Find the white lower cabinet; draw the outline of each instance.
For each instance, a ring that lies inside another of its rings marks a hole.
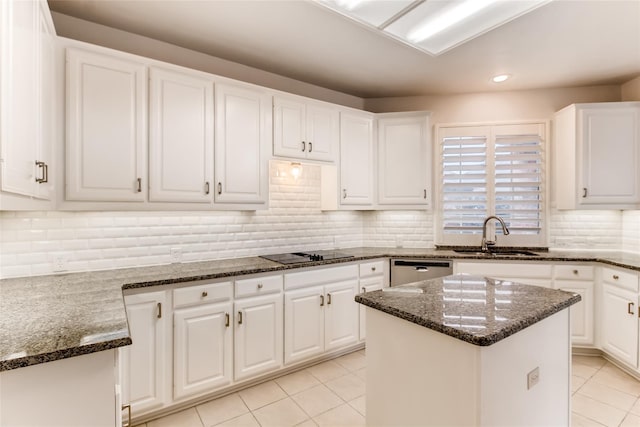
[[[233,284],[230,282],[208,283],[173,290],[173,342],[173,398],[177,400],[207,392],[230,384],[232,380],[233,345],[232,312]]]
[[[599,324],[600,330],[600,345],[602,350],[636,370],[640,367],[638,363],[639,329],[639,305],[640,275],[630,270],[625,270],[603,267],[601,271],[602,281]]]
[[[381,274],[379,276],[362,279],[360,279],[360,292],[369,292],[377,290],[381,290],[384,286],[384,278]],[[362,342],[366,337],[366,307],[361,305],[359,307],[359,338]]]
[[[130,333],[133,345],[121,348],[122,384],[122,391],[123,403],[131,405],[132,414],[138,414],[162,407],[168,402],[169,398],[165,381],[165,373],[170,369],[167,338],[169,326],[167,313],[163,313],[163,309],[168,308],[166,291],[158,291],[124,296]]]
[[[570,307],[571,336],[572,345],[577,346],[590,346],[594,345],[594,267],[589,265],[558,264],[554,266],[554,288],[576,293],[581,296],[581,301],[575,304]]]
[[[240,380],[282,367],[283,353],[283,295],[279,292],[275,294],[248,298],[236,301],[234,305],[235,320],[234,357],[234,380]]]
[[[174,311],[174,400],[203,393],[230,384],[232,379],[232,355],[233,339],[232,330],[230,326],[232,305],[230,301],[225,303],[209,304],[176,310]]]
[[[358,284],[358,265],[344,266],[285,274],[284,365],[304,360],[330,350],[356,343],[359,337],[358,314],[358,305],[354,300]]]

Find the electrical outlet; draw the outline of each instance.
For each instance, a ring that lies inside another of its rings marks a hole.
[[[530,389],[536,385],[539,381],[539,367],[536,367],[534,370],[530,371],[527,375],[527,389]]]
[[[400,237],[396,237],[396,248],[403,248],[404,244],[403,243],[403,239]]]
[[[67,271],[67,259],[65,255],[54,255],[53,258],[53,263],[52,270],[55,272],[60,272]]]
[[[182,253],[181,248],[171,248],[170,251],[171,262],[174,263],[181,263],[182,261]]]

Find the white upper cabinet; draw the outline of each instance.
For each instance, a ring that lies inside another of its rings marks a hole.
[[[149,200],[165,202],[212,202],[213,159],[213,80],[197,76],[154,68],[150,68],[149,132]]]
[[[374,159],[373,116],[365,113],[361,114],[349,112],[342,112],[340,120],[340,205],[361,205],[370,206],[373,202]]]
[[[379,115],[378,124],[378,201],[380,205],[414,206],[428,207],[431,197],[431,144],[428,113],[394,113]]]
[[[274,147],[274,155],[279,156],[301,159],[325,161],[334,161],[336,157],[339,137],[339,109],[316,103],[306,102],[301,99],[278,96],[274,96],[273,101],[274,114],[273,121]]]
[[[53,124],[53,52],[52,39],[54,32],[46,1],[3,1],[0,7],[0,41],[1,45],[0,108],[2,126],[0,130],[0,157],[1,191],[10,193],[43,199],[50,199],[51,183],[49,176],[51,163]]]
[[[124,59],[73,49],[67,49],[67,121],[66,162],[66,199],[71,200],[114,201],[144,201],[147,187],[146,176],[147,110],[146,69],[144,65]]]
[[[267,92],[257,88],[224,84],[216,84],[215,89],[216,120],[215,129],[215,203],[235,203],[259,205],[266,205],[268,198],[268,161],[271,142],[271,114],[270,97]]]
[[[557,209],[567,209],[591,208],[596,209],[633,209],[640,206],[640,102],[575,104],[555,113],[555,150],[554,177]]]

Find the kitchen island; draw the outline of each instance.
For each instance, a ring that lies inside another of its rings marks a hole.
[[[367,425],[417,425],[424,426],[463,425],[468,426],[569,425],[571,344],[568,307],[580,301],[580,296],[567,292],[470,275],[454,275],[358,295],[355,300],[367,307]]]

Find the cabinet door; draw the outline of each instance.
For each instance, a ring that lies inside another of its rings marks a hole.
[[[144,201],[146,192],[146,154],[145,149],[147,138],[146,107],[147,103],[146,86],[146,68],[142,65],[118,58],[72,49],[67,49],[67,118],[66,167],[66,199],[72,200],[115,201]]]
[[[216,178],[215,203],[234,203],[265,204],[268,197],[268,153],[271,141],[269,124],[271,119],[268,95],[260,90],[228,85],[216,84],[216,131],[215,154],[215,174]]]
[[[638,361],[638,319],[637,315],[638,305],[638,297],[637,293],[629,291],[604,283],[602,290],[602,331],[601,333],[602,349],[610,353],[617,358],[635,368],[637,367]]]
[[[359,304],[354,301],[355,296],[357,292],[358,281],[356,279],[325,286],[326,301],[325,318],[325,351],[327,351],[354,343],[359,340]]]
[[[167,339],[168,328],[167,317],[162,315],[162,309],[167,307],[165,292],[152,292],[125,296],[125,302],[130,332],[133,344],[121,349],[121,358],[123,375],[122,382],[123,401],[131,405],[132,414],[136,415],[163,406],[168,400],[165,374],[169,368],[167,361],[168,352]]]
[[[573,345],[593,345],[594,341],[593,314],[594,316],[593,291],[593,282],[583,281],[556,280],[555,283],[556,288],[570,292],[578,293],[582,299],[579,303],[570,306],[571,337]]]
[[[307,158],[315,160],[334,161],[337,151],[339,136],[339,112],[333,108],[316,105],[307,105],[306,112],[306,128]]]
[[[635,204],[640,203],[640,107],[627,106],[625,107],[612,105],[595,108],[579,109],[579,131],[578,140],[582,142],[581,170],[579,172],[583,182],[579,189],[583,193],[579,200],[580,204]]]
[[[288,364],[306,359],[312,356],[320,354],[324,351],[324,307],[326,303],[322,287],[312,287],[298,290],[285,292],[285,309],[284,320],[285,324],[284,349],[284,363]]]
[[[274,155],[304,159],[307,155],[307,148],[305,130],[305,104],[301,101],[277,97],[273,97],[273,103],[274,115],[273,119],[274,151]]]
[[[280,368],[283,362],[283,295],[279,293],[273,295],[237,300],[234,306],[235,319],[234,376],[236,380],[242,379]]]
[[[174,311],[174,399],[178,399],[207,392],[229,384],[232,378],[232,364],[233,340],[231,324],[231,314],[232,306],[230,302],[219,304],[208,304]]]
[[[368,115],[358,115],[350,113],[342,113],[340,123],[340,175],[341,191],[340,200],[342,205],[369,205],[373,203],[373,118]]]
[[[378,174],[378,202],[383,205],[407,205],[428,206],[431,191],[430,184],[430,171],[431,163],[429,129],[427,116],[382,118],[378,121],[379,136]]]
[[[1,6],[3,21],[0,30],[2,34],[2,84],[0,96],[2,97],[2,131],[0,161],[2,190],[13,193],[30,196],[34,195],[35,189],[37,150],[39,139],[39,121],[40,117],[38,93],[40,77],[38,70],[39,64],[38,54],[40,42],[39,37],[39,3],[34,1],[3,1]]]
[[[376,276],[365,279],[360,279],[360,292],[369,292],[377,290],[381,290],[384,286],[384,277],[380,276]],[[362,342],[366,337],[366,309],[364,305],[358,304],[359,314],[359,338]]]
[[[213,171],[213,83],[207,79],[165,70],[152,68],[150,72],[149,165],[149,200],[168,202],[211,202]]]

